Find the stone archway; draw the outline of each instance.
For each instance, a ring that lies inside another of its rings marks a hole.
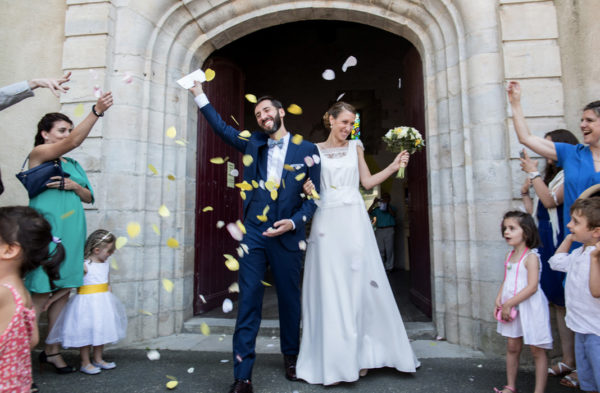
[[[161,221],[161,229],[182,239],[182,247],[174,251],[147,235],[146,247],[137,256],[132,248],[129,253],[139,267],[148,259],[154,264],[148,274],[133,274],[123,280],[137,281],[136,297],[141,308],[155,310],[154,316],[131,316],[130,321],[139,338],[168,334],[180,329],[183,320],[191,315],[191,295],[193,284],[192,251],[194,198],[189,195],[195,186],[194,152],[191,147],[179,148],[163,134],[167,127],[174,126],[190,147],[195,145],[196,110],[189,95],[174,83],[180,76],[199,66],[212,51],[248,33],[281,23],[317,19],[350,21],[369,25],[406,38],[417,48],[423,61],[429,165],[432,268],[434,319],[438,333],[452,342],[481,347],[480,331],[490,331],[486,308],[493,300],[485,271],[480,269],[479,256],[489,254],[486,242],[493,242],[496,237],[479,230],[496,221],[495,213],[505,209],[510,198],[509,168],[503,149],[505,124],[502,60],[495,2],[433,0],[413,1],[351,1],[283,0],[274,5],[269,0],[208,2],[201,0],[184,2],[165,0],[150,8],[141,2],[132,2],[126,7],[114,6],[114,40],[108,62],[115,71],[107,79],[116,81],[120,76],[117,70],[130,69],[136,79],[136,91],[122,91],[126,102],[117,103],[113,111],[119,113],[122,119],[137,116],[134,124],[126,124],[126,128],[137,130],[130,146],[138,159],[130,165],[142,194],[140,212],[148,223],[155,222],[155,210],[162,202],[171,205],[172,216]],[[102,144],[107,157],[125,153],[121,137],[113,140],[109,137]],[[146,173],[147,163],[175,173],[175,182]],[[160,290],[160,279],[169,276],[177,285],[171,294]],[[477,147],[485,138],[500,142],[486,150]],[[108,199],[104,212],[110,217],[111,208]],[[118,169],[109,167],[104,169],[109,175]],[[125,216],[116,220],[122,226]]]

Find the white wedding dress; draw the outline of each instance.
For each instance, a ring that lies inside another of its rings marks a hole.
[[[319,149],[321,157],[321,188],[319,206],[313,218],[306,256],[302,294],[302,338],[297,364],[297,377],[311,383],[327,385],[343,381],[349,382],[358,380],[360,370],[384,367],[392,367],[404,372],[414,372],[420,364],[413,352],[387,278],[367,212],[359,188],[358,156],[356,150],[363,143],[353,139],[346,148]]]

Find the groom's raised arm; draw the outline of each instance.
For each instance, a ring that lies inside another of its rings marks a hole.
[[[248,142],[239,138],[239,131],[225,122],[208,100],[207,96],[203,92],[198,81],[196,85],[189,90],[195,95],[195,102],[203,115],[215,133],[228,144],[240,151],[244,153]]]

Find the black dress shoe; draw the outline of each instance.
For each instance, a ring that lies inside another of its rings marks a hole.
[[[250,380],[246,380],[236,379],[234,383],[231,386],[229,393],[253,393],[253,390],[252,385]]]
[[[296,369],[297,355],[284,355],[284,359],[285,375],[286,379],[290,380],[291,381],[297,381]]]

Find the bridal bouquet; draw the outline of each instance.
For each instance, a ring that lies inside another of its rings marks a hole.
[[[417,151],[420,151],[425,145],[423,138],[419,131],[412,127],[400,126],[389,130],[382,139],[387,144],[387,150],[393,153],[399,153],[405,150],[412,154]],[[398,172],[397,178],[404,178],[405,174],[405,167],[401,167]]]

